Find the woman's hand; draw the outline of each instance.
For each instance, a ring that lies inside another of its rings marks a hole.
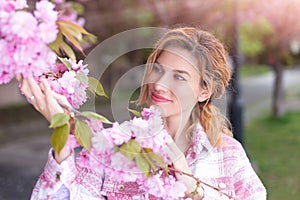
[[[197,194],[193,199],[200,199],[204,196],[204,192],[202,188],[197,186],[197,181],[193,178],[190,176],[183,174],[184,173],[189,174],[192,175],[192,173],[189,167],[186,159],[183,153],[182,152],[171,137],[171,136],[167,138],[167,143],[168,143],[166,152],[168,154],[172,161],[173,166],[177,172],[175,172],[175,176],[177,180],[181,180],[185,185],[187,188],[187,193],[186,191],[187,196],[193,192],[197,189],[198,196]],[[183,173],[179,173],[182,172],[184,172]]]
[[[59,103],[62,103],[71,107],[71,106],[65,97],[56,93],[51,90],[50,86],[46,80],[46,79],[42,78],[40,84],[39,84],[32,78],[24,78],[19,75],[19,76],[16,77],[19,82],[21,85],[20,89],[29,101],[34,107],[37,111],[39,111],[50,123],[53,116],[58,113],[63,113],[64,109],[61,107]]]
[[[71,106],[65,97],[52,91],[46,79],[42,78],[40,85],[32,78],[24,78],[19,75],[15,77],[21,85],[20,89],[26,97],[30,103],[34,106],[34,108],[38,111],[50,122],[54,115],[58,113],[62,113],[65,111],[61,104],[71,108]],[[65,146],[61,151],[59,155],[56,151],[54,157],[58,163],[62,162],[65,159],[70,155],[71,149]]]

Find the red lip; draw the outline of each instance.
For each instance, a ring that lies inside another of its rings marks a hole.
[[[172,101],[159,95],[155,93],[152,93],[151,95],[151,99],[156,102],[170,102]]]

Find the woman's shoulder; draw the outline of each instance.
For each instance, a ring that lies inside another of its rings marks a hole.
[[[231,166],[232,170],[237,170],[249,165],[249,159],[247,155],[245,150],[239,141],[232,137],[224,134],[222,134],[223,140],[222,146],[218,147],[218,151],[222,154],[223,160],[225,162],[229,165]]]
[[[245,150],[239,141],[232,137],[222,133],[222,137],[223,141],[221,146],[219,148],[218,146],[218,151],[221,151],[225,157],[229,157],[233,159],[243,159],[243,160],[247,157],[246,154]]]
[[[235,150],[239,150],[237,151],[244,150],[240,142],[238,141],[233,137],[226,134],[222,133],[222,138],[223,142],[222,143],[221,148],[225,150],[231,150],[229,149]]]

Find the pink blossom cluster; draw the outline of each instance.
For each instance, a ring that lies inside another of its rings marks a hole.
[[[186,186],[181,182],[176,180],[176,179],[173,175],[166,176],[161,173],[158,173],[144,180],[143,184],[139,187],[142,189],[149,192],[149,193],[154,195],[163,199],[171,199],[169,200],[181,199],[185,196]]]
[[[86,90],[88,86],[88,78],[87,76],[89,72],[87,65],[83,65],[83,61],[81,60],[77,62],[71,59],[66,60],[71,65],[70,70],[63,64],[57,64],[50,67],[50,71],[55,75],[53,76],[49,76],[48,79],[50,83],[51,87],[55,92],[65,96],[74,109],[78,109],[87,99]]]
[[[184,193],[186,189],[185,185],[179,181],[172,175],[166,175],[162,173],[162,170],[152,171],[149,178],[145,177],[140,169],[137,165],[135,159],[131,159],[127,157],[121,152],[116,150],[133,139],[138,142],[142,148],[149,148],[164,159],[165,163],[169,163],[170,159],[164,150],[168,144],[167,139],[169,136],[167,132],[163,127],[163,121],[158,108],[152,106],[149,108],[144,108],[142,112],[142,118],[135,118],[129,121],[126,121],[120,124],[115,122],[111,128],[103,129],[92,138],[92,147],[90,152],[93,162],[90,166],[94,169],[104,169],[107,176],[125,182],[136,182],[139,184],[140,188],[146,191],[150,194],[165,199],[178,199],[184,197]]]
[[[87,119],[89,120],[85,120],[85,122],[89,127],[91,130],[94,135],[103,129],[103,123],[100,121],[93,119]],[[80,147],[80,145],[76,138],[75,133],[74,135],[74,130],[72,130],[68,138],[67,143],[66,145],[73,149],[79,147]],[[88,152],[82,151],[82,153],[80,153],[85,155],[83,156],[78,156],[77,159],[81,159],[79,163],[82,163],[84,167],[89,167],[89,162],[86,160],[89,160],[89,156]],[[84,165],[87,164],[88,162],[88,165]]]
[[[73,8],[72,3],[74,2],[69,2],[65,0],[54,0],[54,2],[56,5],[57,9],[62,11],[62,13],[58,16],[59,20],[64,20],[72,22],[80,26],[83,26],[85,23],[85,19],[79,16],[78,12]]]
[[[61,11],[59,13],[58,20],[62,20],[71,22],[78,25],[82,27],[85,25],[86,21],[83,17],[81,17],[84,8],[81,4],[89,0],[78,0],[75,2],[76,1],[58,0],[53,0],[53,1],[56,5],[56,10],[57,10]],[[91,44],[89,42],[85,41],[82,41],[85,43],[81,43],[81,47],[84,49],[91,47]],[[72,44],[71,46],[74,48],[74,47]]]
[[[0,65],[0,84],[8,83],[16,74],[20,74],[26,77],[38,77],[44,73],[49,71],[49,67],[55,63],[57,56],[47,45],[55,40],[57,36],[58,30],[56,23],[58,16],[58,12],[54,10],[55,5],[46,0],[38,1],[35,6],[35,10],[31,13],[22,9],[29,7],[26,0],[8,0],[0,2],[0,56],[2,59]]]

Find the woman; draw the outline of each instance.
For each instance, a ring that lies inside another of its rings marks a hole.
[[[193,28],[186,27],[172,30],[165,34],[158,43],[154,51],[149,57],[140,96],[138,100],[138,104],[154,105],[160,108],[164,122],[164,127],[172,138],[169,142],[170,154],[175,154],[173,164],[175,169],[191,174],[203,181],[220,189],[229,195],[238,199],[251,199],[255,200],[266,199],[266,192],[263,185],[253,170],[241,145],[234,139],[228,128],[226,118],[222,116],[212,103],[214,99],[221,97],[230,79],[231,75],[226,58],[226,53],[221,43],[212,34]],[[31,199],[148,199],[155,199],[149,196],[146,191],[140,191],[135,183],[121,183],[116,180],[112,180],[102,172],[96,169],[88,169],[81,166],[79,162],[74,162],[74,154],[72,149],[66,147],[59,153],[50,151],[48,162],[33,191]],[[49,86],[44,80],[40,87],[31,79],[19,79],[22,83],[22,90],[28,98],[33,97],[32,103],[34,107],[50,121],[54,113],[65,112],[56,101],[66,101],[65,98],[52,92]],[[187,176],[175,172],[176,178],[184,183],[187,189],[186,196],[196,199],[228,199],[228,197],[205,185],[197,189],[196,180]],[[196,196],[189,195],[196,190]]]

